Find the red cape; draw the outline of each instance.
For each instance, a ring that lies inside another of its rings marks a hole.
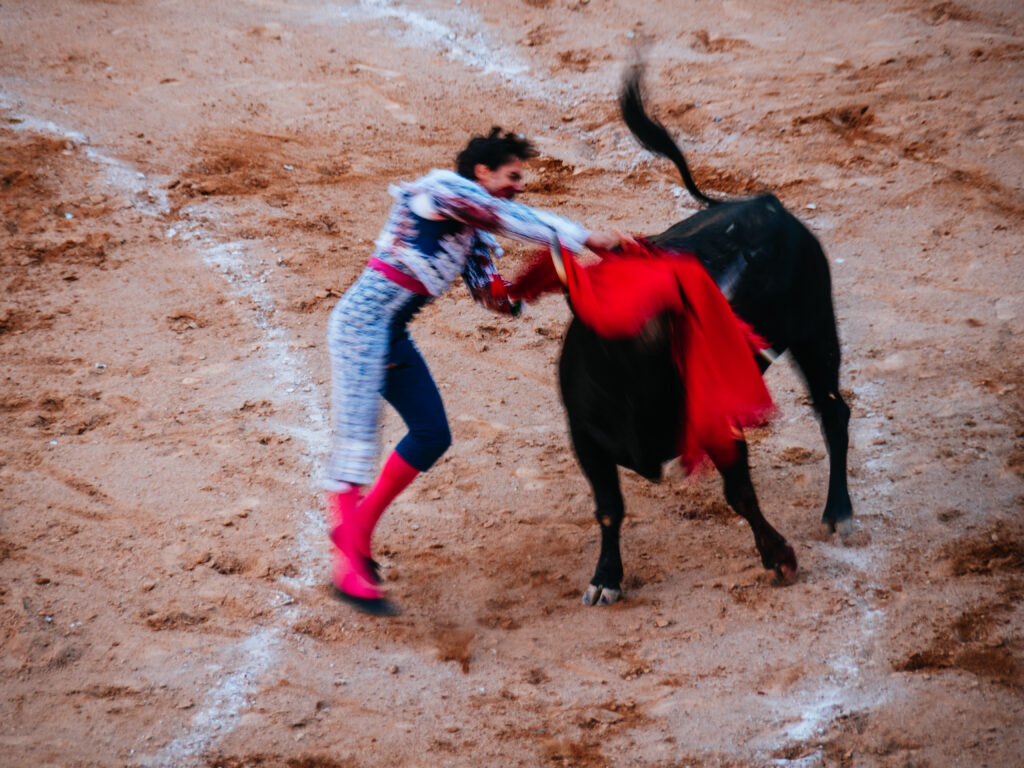
[[[602,261],[589,267],[578,264],[570,253],[563,251],[563,261],[573,313],[585,324],[605,339],[637,336],[649,319],[666,311],[674,316],[673,352],[685,388],[679,442],[680,461],[688,472],[697,468],[706,453],[719,467],[732,463],[737,456],[736,443],[745,427],[764,423],[774,406],[753,355],[769,345],[736,316],[722,293],[694,255],[658,249],[642,241],[617,253],[600,253]],[[563,289],[548,250],[537,252],[533,263],[508,289],[511,298],[531,301],[543,293]]]

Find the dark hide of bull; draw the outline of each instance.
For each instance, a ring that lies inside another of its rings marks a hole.
[[[658,247],[694,253],[727,296],[735,312],[767,340],[777,355],[789,349],[805,380],[822,426],[830,457],[829,489],[822,520],[831,530],[852,531],[852,507],[847,487],[848,409],[839,391],[840,354],[827,260],[816,238],[771,195],[731,202],[715,201],[696,189],[682,154],[663,126],[646,116],[640,93],[640,71],[635,69],[627,80],[620,101],[622,114],[634,135],[647,149],[674,160],[690,193],[710,207],[648,239]],[[682,384],[673,363],[670,344],[671,317],[653,320],[639,337],[621,340],[602,339],[575,318],[567,331],[559,367],[561,390],[578,461],[593,490],[602,536],[598,565],[582,600],[588,604],[610,604],[620,597],[623,571],[618,541],[624,509],[617,468],[626,467],[655,482],[661,478],[663,463],[676,457]],[[740,441],[738,458],[731,466],[719,466],[727,503],[750,523],[763,565],[788,582],[798,570],[793,550],[761,514],[749,471],[746,442]],[[771,363],[760,359],[762,372]]]

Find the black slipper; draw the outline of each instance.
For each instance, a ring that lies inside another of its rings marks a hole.
[[[339,589],[336,585],[331,585],[334,597],[350,605],[361,612],[376,616],[394,616],[400,613],[399,607],[385,598],[367,598],[351,595]]]
[[[383,580],[381,574],[381,568],[378,562],[372,558],[367,558],[366,561],[372,577],[375,584],[379,585],[383,583]]]

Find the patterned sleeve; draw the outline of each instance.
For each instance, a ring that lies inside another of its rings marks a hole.
[[[463,279],[470,293],[476,302],[493,311],[503,314],[518,315],[521,309],[521,302],[513,301],[509,298],[507,290],[509,283],[503,279],[494,264],[493,259],[503,254],[496,240],[487,232],[478,232],[462,273]]]
[[[500,258],[504,255],[504,251],[498,241],[491,233],[481,230],[478,234],[478,241],[475,245],[475,249],[484,250],[488,255],[494,259]]]
[[[581,252],[590,233],[587,229],[576,223],[552,213],[535,209],[525,205],[491,196],[477,184],[451,173],[458,181],[445,178],[448,183],[433,185],[429,191],[434,207],[440,215],[492,233],[542,245],[550,244],[552,235],[556,233],[563,246],[577,253]]]
[[[492,280],[499,274],[493,262],[492,253],[485,242],[479,237],[474,241],[474,245],[468,257],[462,275],[464,281],[471,294],[479,303],[483,294],[489,290]]]

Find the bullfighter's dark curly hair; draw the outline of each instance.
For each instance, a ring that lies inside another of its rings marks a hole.
[[[474,169],[477,164],[483,164],[493,170],[516,158],[524,161],[537,156],[539,151],[524,137],[510,132],[503,133],[500,127],[494,125],[487,136],[474,136],[456,158],[456,170],[461,176],[476,181]]]

